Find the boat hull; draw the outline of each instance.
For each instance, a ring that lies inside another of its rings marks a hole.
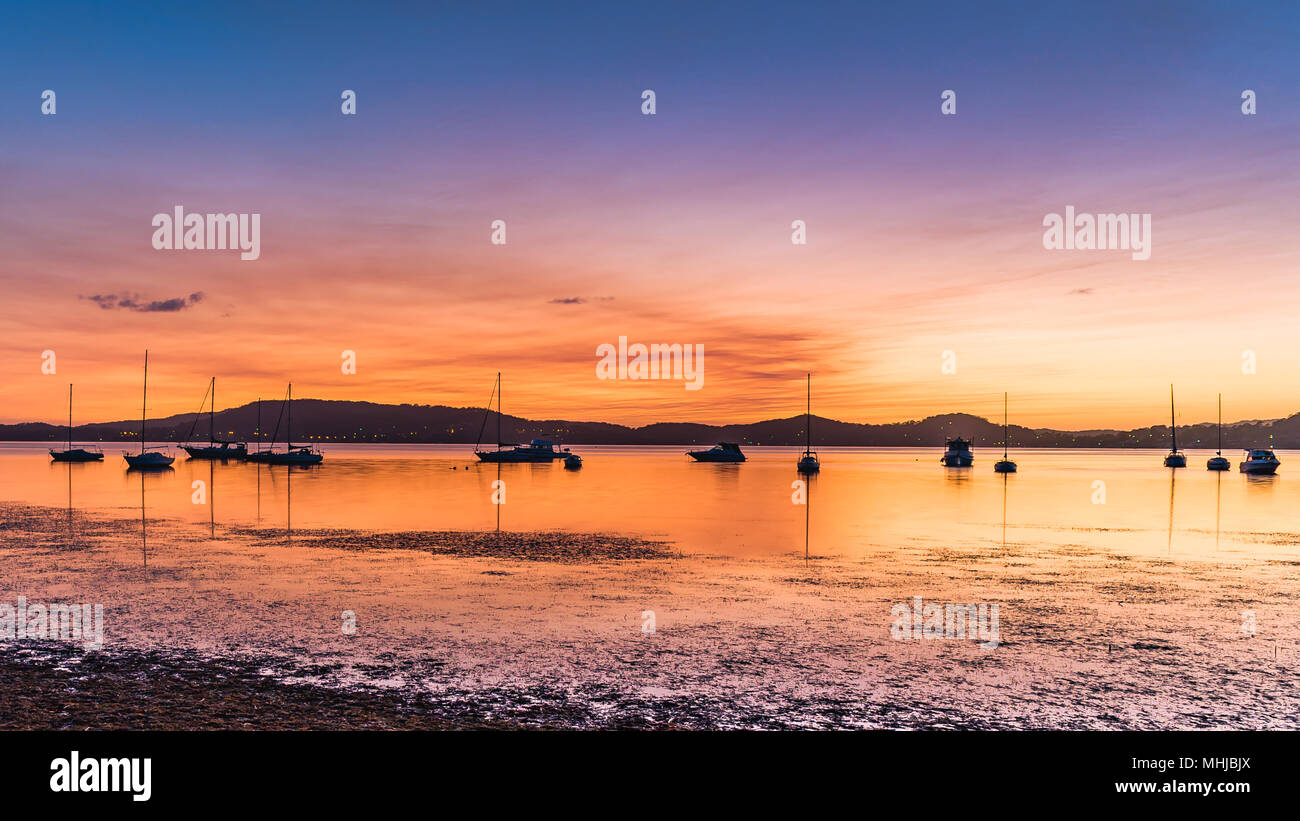
[[[247,446],[242,444],[227,447],[219,446],[182,446],[191,459],[223,460],[236,459],[244,459],[248,457]]]
[[[1002,460],[995,463],[994,467],[994,471],[998,473],[1013,473],[1017,472],[1017,465],[1015,462],[1008,460]]]
[[[945,454],[941,459],[941,463],[947,467],[971,467],[973,464],[973,455],[965,454]]]
[[[323,462],[323,454],[310,452],[291,452],[287,453],[270,453],[264,461],[273,465],[315,465]]]
[[[729,454],[721,455],[707,451],[700,451],[698,452],[687,452],[691,457],[699,462],[728,463],[740,463],[746,461],[746,457],[742,455],[735,455]]]
[[[130,469],[163,469],[171,467],[175,458],[160,452],[146,452],[141,454],[124,454],[124,458]]]
[[[1170,468],[1185,468],[1187,464],[1186,457],[1181,454],[1168,454],[1164,460],[1164,466]]]
[[[557,457],[549,456],[541,456],[509,450],[501,451],[476,451],[475,455],[481,462],[496,463],[548,463]]]
[[[1226,457],[1212,457],[1207,462],[1207,470],[1214,471],[1226,471],[1231,469],[1231,463]]]
[[[104,454],[100,452],[87,451],[83,449],[71,449],[64,451],[57,451],[51,450],[50,455],[53,461],[60,462],[83,462],[102,461],[104,458]]]
[[[1258,463],[1254,464],[1247,462],[1243,462],[1238,466],[1241,473],[1252,475],[1274,475],[1281,463]]]
[[[819,460],[815,457],[810,457],[806,456],[799,459],[797,465],[798,472],[803,473],[814,473],[819,472],[820,468]]]

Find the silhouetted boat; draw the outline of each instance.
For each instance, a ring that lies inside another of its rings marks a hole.
[[[286,396],[286,451],[274,451],[274,439],[271,449],[261,453],[256,461],[263,461],[269,464],[278,465],[313,465],[320,464],[323,460],[323,454],[318,450],[310,446],[293,446],[291,441],[292,385],[289,383]]]
[[[49,454],[54,461],[65,462],[79,462],[102,461],[105,455],[98,449],[90,450],[72,447],[72,435],[73,431],[72,420],[72,399],[73,385],[69,384],[69,398],[68,449],[60,451],[50,449]]]
[[[958,436],[958,437],[946,440],[946,450],[940,461],[945,467],[970,467],[973,463],[973,453],[971,449],[971,441]]]
[[[1222,456],[1222,407],[1221,394],[1219,394],[1218,401],[1218,448],[1216,451],[1216,456],[1211,458],[1207,462],[1207,470],[1222,471],[1230,470],[1231,464],[1227,458]]]
[[[567,452],[558,448],[554,443],[540,438],[534,439],[527,445],[501,442],[501,374],[498,372],[493,394],[497,403],[497,449],[493,451],[480,450],[482,434],[491,411],[492,397],[489,401],[475,446],[475,455],[480,461],[492,463],[514,463],[547,462],[566,458]]]
[[[189,458],[194,459],[225,460],[234,458],[241,459],[247,457],[247,447],[246,443],[215,439],[215,377],[212,377],[210,385],[211,402],[209,414],[210,424],[209,444],[205,446],[194,446],[183,443],[182,448],[189,454]],[[187,443],[193,435],[202,407],[202,402],[199,411],[196,415],[190,434],[186,439]]]
[[[818,455],[811,448],[811,413],[810,409],[811,377],[810,372],[807,376],[807,403],[805,427],[806,431],[806,446],[804,454],[800,457],[797,463],[798,472],[807,474],[819,472],[820,466]]]
[[[1240,472],[1255,475],[1273,475],[1281,463],[1271,449],[1248,449],[1246,459],[1238,465]]]
[[[1178,450],[1176,442],[1176,429],[1174,405],[1173,387],[1171,383],[1171,450],[1164,460],[1164,466],[1171,468],[1181,468],[1186,467],[1186,456]]]
[[[147,380],[148,350],[145,354],[144,375],[142,399],[141,450],[139,454],[122,454],[130,469],[157,469],[170,467],[174,461],[174,457],[162,450],[146,450],[145,424],[147,413]]]
[[[698,462],[745,462],[746,458],[737,443],[719,443],[707,450],[691,451],[686,453]]]
[[[582,467],[583,462],[581,455],[570,453],[564,457],[564,467],[567,469],[577,469]]]
[[[995,463],[994,468],[995,472],[1000,473],[1010,473],[1017,472],[1017,463],[1008,459],[1008,449],[1009,429],[1007,411],[1007,395],[1004,391],[1004,455],[1003,459]]]

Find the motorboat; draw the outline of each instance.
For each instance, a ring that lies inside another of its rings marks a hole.
[[[973,463],[973,453],[971,449],[971,441],[958,436],[958,437],[946,440],[946,450],[940,461],[945,467],[970,467]]]
[[[746,461],[746,457],[741,450],[739,445],[735,443],[719,443],[707,450],[690,451],[686,453],[698,462],[729,462],[736,463]]]
[[[582,457],[579,454],[569,453],[564,458],[564,467],[567,469],[578,469],[582,467],[583,463]]]
[[[1281,463],[1272,450],[1255,448],[1247,450],[1245,460],[1238,465],[1241,473],[1256,475],[1273,475]]]

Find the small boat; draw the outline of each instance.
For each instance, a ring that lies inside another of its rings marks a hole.
[[[1230,470],[1231,466],[1230,461],[1222,455],[1222,409],[1221,394],[1219,394],[1218,403],[1219,408],[1218,427],[1218,448],[1216,451],[1216,456],[1211,458],[1207,462],[1207,469],[1214,471],[1223,471]]]
[[[941,463],[947,467],[970,467],[973,463],[973,453],[971,449],[971,441],[959,436],[955,438],[946,440],[946,452],[941,458]]]
[[[215,376],[210,382],[211,403],[209,410],[210,432],[208,445],[188,445],[198,421],[197,413],[190,433],[182,447],[189,455],[190,459],[224,460],[233,459],[244,459],[247,455],[247,443],[225,440],[219,440],[215,438]],[[203,405],[208,399],[206,394],[204,400],[200,407],[199,414]]]
[[[526,445],[502,442],[501,429],[502,412],[501,407],[501,374],[498,372],[493,394],[489,401],[475,446],[474,454],[481,462],[496,463],[514,463],[549,462],[567,457],[567,451],[561,450],[551,441],[538,438],[533,439]],[[493,397],[497,403],[497,449],[493,451],[480,449],[482,434],[490,414]]]
[[[286,449],[282,451],[274,451],[274,437],[271,449],[260,452],[251,460],[275,465],[313,465],[320,464],[323,460],[323,454],[318,450],[310,446],[303,445],[297,446],[291,444],[292,392],[292,384],[289,383],[286,396],[285,404],[282,409],[286,411]]]
[[[1245,461],[1240,463],[1239,468],[1241,473],[1256,475],[1273,475],[1281,463],[1271,449],[1248,449]]]
[[[811,423],[810,400],[810,385],[811,377],[808,373],[807,380],[807,406],[805,427],[806,435],[806,450],[797,462],[797,469],[799,473],[809,474],[819,472],[820,464],[818,456],[811,448]]]
[[[99,449],[91,450],[72,447],[72,396],[73,386],[69,384],[69,412],[68,435],[68,448],[59,452],[51,448],[49,452],[53,461],[64,462],[79,462],[102,461],[105,455]]]
[[[1004,391],[1004,455],[1003,459],[995,463],[994,468],[995,472],[1000,473],[1012,473],[1017,472],[1017,464],[1013,461],[1009,460],[1007,451],[1009,435],[1009,430],[1007,412],[1007,395]]]
[[[1164,459],[1164,466],[1171,468],[1181,468],[1186,467],[1187,462],[1184,454],[1178,450],[1176,442],[1176,427],[1174,411],[1174,404],[1173,387],[1171,384],[1171,451]]]
[[[568,453],[564,458],[564,467],[567,469],[578,469],[582,467],[583,461],[580,455],[572,453]]]
[[[730,462],[737,463],[746,461],[746,457],[741,450],[738,444],[732,443],[719,443],[707,450],[691,451],[686,453],[698,462]]]
[[[145,421],[147,414],[147,375],[148,353],[146,349],[145,355],[144,376],[142,399],[141,450],[139,454],[123,454],[129,469],[152,469],[169,468],[174,461],[174,457],[164,450],[146,450]]]

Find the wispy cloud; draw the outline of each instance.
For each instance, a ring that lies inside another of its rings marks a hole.
[[[1093,293],[1094,289],[1091,287],[1087,287],[1085,288],[1079,288],[1073,289],[1068,292],[1069,295],[1089,295]]]
[[[144,301],[136,294],[99,294],[80,297],[95,303],[103,310],[129,310],[137,312],[174,312],[184,310],[204,300],[204,293],[200,291],[181,297],[159,300]]]
[[[566,297],[564,298],[555,298],[548,301],[552,304],[583,304],[587,301],[581,297]]]

